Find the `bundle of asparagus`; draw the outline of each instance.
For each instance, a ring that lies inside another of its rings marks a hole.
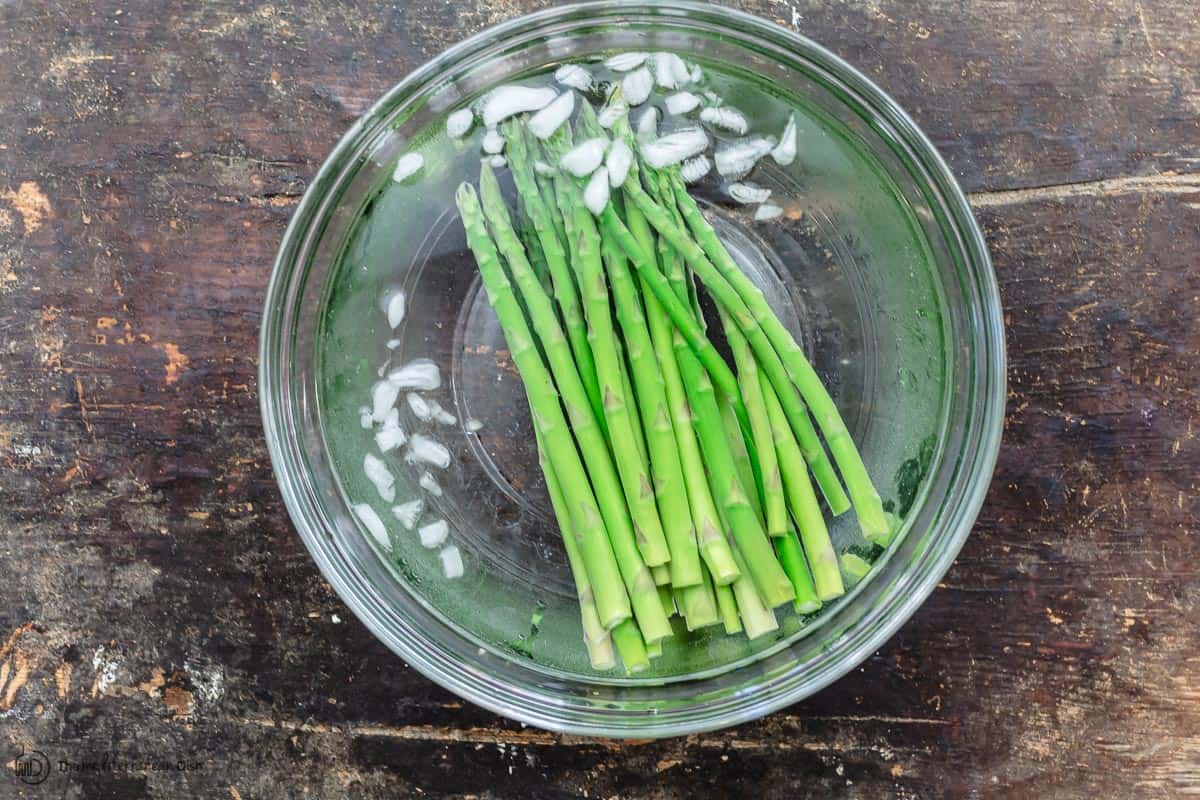
[[[853,507],[867,540],[886,545],[892,526],[836,407],[802,350],[731,256],[689,193],[678,164],[654,167],[626,120],[616,113],[611,140],[590,104],[582,102],[574,125],[513,116],[500,127],[518,200],[516,213],[509,209],[490,158],[482,162],[478,190],[465,182],[455,195],[471,250],[523,381],[536,431],[540,460],[578,593],[586,646],[594,669],[614,668],[616,651],[627,673],[644,669],[673,633],[670,617],[679,615],[689,631],[713,625],[754,638],[778,629],[775,608],[790,602],[798,613],[811,613],[846,591],[816,491],[836,516]],[[713,300],[734,361],[731,368],[710,341],[699,301],[701,289]],[[619,89],[608,103],[620,110]]]

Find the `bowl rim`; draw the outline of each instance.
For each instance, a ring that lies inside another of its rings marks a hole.
[[[930,594],[962,548],[983,503],[998,456],[1006,394],[1006,352],[998,286],[983,234],[959,185],[937,149],[906,112],[892,98],[849,63],[803,35],[747,12],[688,0],[667,0],[648,6],[628,0],[592,0],[539,10],[489,27],[452,46],[409,73],[360,115],[337,143],[310,182],[285,231],[265,295],[259,347],[260,407],[273,471],[291,519],[316,564],[343,601],[378,639],[427,678],[490,711],[549,730],[577,734],[642,738],[686,734],[721,728],[755,719],[815,693],[849,672],[894,635]],[[684,16],[693,14],[787,44],[849,86],[898,132],[919,162],[961,238],[957,249],[979,294],[979,327],[986,371],[973,385],[986,382],[988,391],[982,398],[983,416],[968,469],[955,479],[968,488],[942,523],[951,533],[917,584],[908,584],[906,594],[892,603],[887,614],[834,665],[826,668],[815,679],[780,687],[780,676],[773,676],[758,699],[743,693],[712,707],[720,713],[686,717],[633,728],[621,726],[621,719],[573,706],[545,693],[535,698],[541,705],[506,702],[501,693],[510,687],[470,664],[457,663],[426,643],[407,640],[386,629],[373,608],[381,599],[363,596],[325,556],[327,532],[314,529],[301,503],[314,500],[312,487],[296,477],[295,458],[299,439],[278,407],[271,388],[278,359],[274,326],[296,291],[287,283],[296,253],[314,235],[312,223],[329,186],[344,172],[343,157],[372,133],[380,112],[482,45],[505,40],[513,34],[547,27],[559,20],[587,15],[604,20],[633,9]]]

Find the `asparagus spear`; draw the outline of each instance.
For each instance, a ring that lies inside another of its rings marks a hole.
[[[646,249],[620,218],[619,207],[623,205],[618,193],[606,206],[600,217],[601,227],[607,237],[616,240],[632,260],[643,282],[648,284],[689,343],[705,367],[712,375],[712,380],[723,390],[732,390],[738,381],[700,328],[671,295],[670,288],[654,262],[654,247]],[[593,137],[604,136],[594,109],[584,102],[580,115],[580,125],[584,133]],[[624,184],[638,184],[638,170],[632,166]],[[749,422],[738,400],[738,417],[749,429]],[[611,97],[611,102],[620,102],[620,89]],[[624,121],[624,131],[628,133],[628,121]],[[730,391],[730,397],[737,397],[737,391]]]
[[[745,581],[739,581],[729,587],[740,610],[740,614],[747,617],[745,627],[748,638],[753,639],[777,629],[778,625],[773,611],[762,604],[761,598],[753,586],[746,587]],[[731,454],[743,485],[749,487],[762,483],[755,478],[754,462],[747,451],[746,443],[733,416],[728,402],[720,402],[720,410]],[[747,496],[759,520],[763,520],[763,509],[756,492],[752,491]],[[786,563],[780,562],[791,581],[791,575],[787,572]],[[735,554],[740,559],[742,555],[735,550]]]
[[[509,165],[523,206],[530,219],[547,267],[577,368],[594,411],[599,414],[601,398],[576,287],[567,263],[564,247],[566,243],[559,240],[553,216],[546,205],[540,192],[527,150],[525,137],[515,121],[509,121],[503,127],[507,148]]]
[[[543,286],[549,288],[551,284],[545,254],[539,241],[533,224],[523,203],[518,202],[518,208],[517,215],[520,222],[515,226],[519,237],[526,249],[530,263]]]
[[[569,175],[560,174],[549,180],[551,201],[547,205],[553,217],[561,223],[567,244],[568,260],[576,288],[582,296],[579,284],[581,270],[578,255],[571,243],[578,241],[579,233],[574,224],[573,208],[583,201],[578,197],[576,187]],[[527,142],[532,154],[541,153],[544,146],[544,154],[552,161],[556,161],[570,146],[571,138],[570,127],[564,124],[548,141],[539,144],[525,128]],[[595,386],[595,395],[589,390],[589,399],[604,438],[608,438],[607,420],[603,413],[593,359],[591,379]],[[584,335],[586,340],[586,319]]]
[[[631,674],[645,670],[649,665],[647,647],[636,623],[632,619],[627,619],[611,630],[611,637],[618,653],[620,654],[626,673]]]
[[[600,217],[602,228],[607,236],[616,240],[632,261],[642,281],[648,285],[674,323],[682,332],[689,345],[694,348],[699,359],[709,373],[714,384],[731,397],[737,398],[736,378],[709,341],[700,327],[672,293],[669,284],[657,267],[654,250],[639,242],[622,220],[617,208],[622,199],[619,194],[616,199],[608,203]],[[586,102],[581,109],[580,125],[589,136],[602,134],[593,109]],[[640,187],[639,170],[636,166],[631,166],[623,186],[627,191],[630,186]],[[748,428],[748,420],[739,398],[735,409],[741,422]],[[624,128],[618,128],[618,132],[629,136],[628,123],[624,121]],[[620,102],[619,88],[611,100]]]
[[[738,577],[739,572],[725,537],[709,485],[693,423],[693,411],[681,375],[674,344],[675,339],[672,324],[658,298],[650,288],[645,276],[640,278],[651,335],[664,380],[693,521],[700,550],[708,570],[717,585],[727,585]],[[669,287],[682,305],[685,297],[683,265],[665,239],[657,238],[655,248]],[[638,241],[644,244],[647,234],[654,236],[647,225],[644,232],[640,229],[644,219],[630,203],[627,207],[637,213]],[[646,175],[652,191],[657,192],[657,184],[653,176]]]
[[[710,574],[705,571],[703,575],[703,582],[701,587],[692,587],[683,591],[687,592],[695,589],[703,588],[704,595],[703,608],[704,613],[698,621],[689,621],[689,629],[693,630],[699,627],[705,627],[718,624],[722,622],[715,592],[715,588]]]
[[[739,369],[739,380],[750,417],[754,438],[753,444],[754,456],[746,455],[746,469],[756,478],[763,505],[756,507],[761,516],[765,516],[781,566],[792,584],[795,595],[793,606],[798,613],[811,613],[819,609],[821,604],[799,542],[788,517],[776,450],[776,446],[791,447],[793,463],[804,465],[798,448],[791,436],[783,437],[777,446],[764,399],[765,392],[771,392],[774,399],[774,390],[759,372],[744,338],[728,318],[728,313],[720,310],[725,331]],[[746,444],[740,437],[732,444],[737,462],[739,451],[746,452]],[[751,485],[752,477],[743,472],[742,477],[746,485]],[[727,424],[732,439],[736,434],[736,429]],[[772,510],[783,519],[771,520]]]
[[[739,572],[747,570],[767,606],[773,607],[793,599],[794,593],[790,583],[779,564],[761,524],[737,475],[711,382],[677,330],[675,348],[681,374],[694,410],[693,421],[710,477],[710,486],[746,564],[738,563]]]
[[[784,536],[774,538],[774,542],[781,565],[792,583],[796,595],[792,606],[796,612],[802,614],[811,614],[820,609],[822,603],[818,596],[813,578],[794,528],[790,524]]]
[[[839,563],[847,584],[852,587],[856,585],[867,575],[871,568],[871,564],[854,553],[843,553],[839,558]]]
[[[570,240],[567,234],[563,217],[555,212],[557,207],[553,179],[535,168],[534,175],[540,196],[554,224],[556,234],[565,247]],[[526,151],[529,159],[536,159],[540,152],[539,143],[529,130],[528,125],[520,125],[520,132],[526,145]]]
[[[674,354],[669,322],[658,300],[649,289],[644,278],[639,276],[635,285],[626,268],[613,282],[623,289],[633,334],[640,357],[639,398],[647,430],[652,431],[651,452],[664,527],[672,553],[671,570],[672,583],[679,588],[694,585],[701,579],[701,559],[697,544],[698,532],[703,524],[705,545],[711,551],[708,555],[722,584],[732,580],[736,570],[723,539],[717,531],[718,524],[700,464],[693,465],[699,474],[692,480],[702,488],[705,496],[693,503],[684,461],[689,454],[696,454],[697,447],[690,421],[675,404],[684,398]],[[623,209],[628,226],[646,253],[653,255],[656,249],[655,237],[639,210],[630,204]],[[614,125],[614,132],[632,147],[633,137],[626,118]],[[674,403],[668,391],[668,384],[674,382],[678,390]],[[643,305],[642,324],[638,324],[637,312]],[[637,177],[636,161],[631,166],[632,176]],[[682,433],[676,429],[681,425],[688,430]]]
[[[730,548],[741,577],[749,577],[762,600],[772,607],[792,598],[792,590],[769,545],[761,524],[739,479],[711,382],[692,351],[684,342],[680,330],[674,332],[674,348],[680,373],[692,412],[691,419],[707,464],[711,491],[723,511],[726,528],[731,530],[736,546]],[[680,271],[677,279],[670,284],[672,294],[682,306],[687,290]],[[765,616],[759,615],[757,625],[766,626]]]
[[[701,280],[712,295],[729,313],[749,342],[762,370],[767,374],[807,455],[811,455],[814,474],[833,508],[847,505],[839,483],[827,459],[786,368],[754,316],[726,277],[714,266],[686,228],[675,223],[659,204],[632,182],[626,181],[625,192],[635,202],[658,232],[667,239]],[[748,431],[748,421],[739,413],[739,423]],[[677,208],[683,213],[682,203],[676,191]],[[721,390],[733,397],[734,392],[723,386]],[[684,217],[689,223],[694,220]]]
[[[579,233],[575,228],[573,209],[583,202],[575,178],[559,168],[550,182],[554,204],[548,207],[558,209],[557,218],[561,220],[566,240],[569,260],[578,287],[581,272],[577,254],[572,244],[577,241]],[[570,126],[565,124],[547,140],[540,144],[548,161],[557,163],[572,146],[572,135]],[[530,147],[535,146],[530,141]]]
[[[668,618],[674,615],[677,611],[672,592],[669,584],[662,584],[657,587],[658,595],[664,612]]]
[[[601,403],[609,440],[645,562],[651,566],[668,563],[670,555],[645,461],[640,455],[633,426],[637,409],[631,413],[624,382],[621,378],[623,365],[615,346],[616,337],[609,308],[609,298],[600,250],[601,240],[593,218],[581,202],[579,185],[564,175],[556,184],[559,208],[566,219],[566,228],[575,238],[572,244],[572,261],[583,299],[588,331],[601,390]],[[570,141],[567,133],[552,138],[548,149],[553,157]]]
[[[758,368],[746,340],[731,319],[727,311],[720,309],[720,315],[725,333],[737,367],[739,385],[750,420],[758,469],[761,476],[761,491],[767,531],[773,538],[787,535],[787,511],[774,443],[762,393]]]
[[[643,637],[649,642],[670,635],[672,630],[660,607],[649,570],[639,554],[625,504],[621,501],[615,471],[606,445],[590,409],[585,391],[551,302],[538,282],[512,229],[510,218],[492,168],[486,163],[481,167],[480,188],[484,214],[491,225],[500,251],[508,261],[513,279],[521,293],[553,374],[593,483],[605,527]],[[564,473],[562,477],[565,492],[572,493],[575,488]],[[460,188],[459,195],[475,199],[474,191],[467,193]],[[467,210],[474,214],[478,208],[468,206]]]
[[[699,556],[673,427],[667,412],[664,381],[658,368],[640,300],[624,255],[612,240],[605,238],[603,246],[612,290],[629,360],[635,392],[648,447],[656,497],[663,529],[670,554],[669,566],[671,583],[678,588],[697,585],[701,581]]]
[[[715,596],[711,588],[702,582],[697,585],[674,590],[676,604],[686,624],[688,631],[696,631],[721,622]]]
[[[635,398],[635,393],[629,378],[629,370],[626,365],[625,348],[622,344],[620,339],[614,336],[612,345],[617,355],[618,362],[621,368],[621,379],[626,398]],[[634,442],[637,448],[642,463],[649,463],[649,458],[645,441],[645,437],[640,418],[638,414],[630,414],[629,418],[634,437]],[[664,568],[667,565],[656,565]]]
[[[629,271],[625,256],[616,242],[606,234],[602,242],[602,250],[618,319],[620,323],[635,391],[630,396],[635,396],[649,453],[649,461],[662,528],[670,554],[669,567],[672,585],[679,588],[698,585],[701,581],[700,562],[673,427],[667,412],[664,382],[657,365],[639,292]],[[599,136],[603,134],[591,106],[585,103],[580,116],[580,126],[585,136]],[[619,204],[619,195],[610,202],[610,209]],[[637,214],[629,223],[636,226],[641,217]],[[642,221],[642,226],[648,236],[649,230]]]
[[[777,629],[778,623],[773,611],[763,604],[761,596],[751,581],[741,578],[729,587],[736,602],[739,614],[745,620],[745,630],[748,638],[753,639]],[[753,485],[751,462],[744,446],[744,442],[727,404],[721,404],[721,410],[725,428],[733,457],[744,485]],[[756,514],[762,519],[762,510],[752,491],[749,496]],[[742,555],[734,545],[734,554],[740,566],[745,563]]]
[[[673,185],[680,208],[705,252],[737,292],[786,367],[812,411],[846,483],[860,525],[866,537],[873,540],[888,536],[889,528],[878,493],[834,403],[816,372],[791,334],[769,308],[762,293],[736,264],[679,180]],[[839,513],[827,494],[835,513]],[[814,476],[820,475],[814,466]]]
[[[756,510],[770,518],[772,497],[784,515],[782,522],[768,523],[768,530],[772,535],[781,566],[791,582],[795,593],[793,607],[799,613],[813,613],[821,607],[812,576],[804,557],[799,541],[788,517],[776,450],[777,446],[790,448],[791,463],[803,465],[799,449],[791,436],[782,437],[777,444],[770,422],[764,395],[769,392],[775,400],[774,390],[757,369],[744,338],[728,318],[727,312],[720,310],[728,340],[739,367],[739,380],[751,420],[754,436],[753,447],[755,457],[746,456],[747,468],[756,477],[763,504]],[[740,439],[733,445],[736,460],[738,451],[744,451],[746,443]],[[743,481],[750,486],[750,478],[743,474]]]
[[[551,377],[543,362],[486,226],[475,190],[467,183],[458,188],[456,197],[470,246],[474,254],[491,304],[500,322],[513,359],[525,384],[535,425],[546,445],[547,453],[562,486],[568,487],[568,513],[572,529],[578,540],[602,625],[609,630],[630,617],[630,600],[622,583],[614,551],[590,483],[570,435]]]
[[[772,538],[782,568],[792,584],[795,595],[793,606],[798,613],[811,613],[820,607],[821,603],[817,596],[812,577],[804,558],[799,541],[789,522],[783,535]],[[747,444],[740,434],[726,404],[721,407],[735,462],[744,486],[757,485],[762,492],[762,480],[755,468],[755,459],[747,451]],[[749,496],[756,512],[763,519],[763,508],[754,492]],[[803,464],[796,448],[793,456],[799,464]],[[773,452],[775,445],[769,441],[767,447]],[[768,436],[773,436],[768,420]],[[764,404],[763,411],[765,416],[766,409]]]
[[[746,576],[735,581],[731,586],[747,637],[752,640],[778,629],[778,622],[772,609],[765,605],[759,595],[753,582]],[[733,549],[734,557],[740,567],[746,572],[745,560],[735,545]]]
[[[844,591],[835,553],[819,506],[803,460],[797,457],[788,440],[792,433],[777,397],[764,380],[763,393],[775,441],[783,483],[789,499],[789,505],[796,520],[819,600],[827,601],[842,595]]]
[[[689,510],[700,553],[717,586],[733,582],[739,574],[725,539],[709,487],[692,422],[692,414],[676,361],[671,323],[657,298],[649,289],[645,281],[641,279],[642,292],[651,339],[664,383],[664,389],[687,496]],[[679,266],[672,250],[660,238],[660,258],[668,275]]]
[[[615,667],[615,658],[611,636],[600,620],[591,585],[580,549],[571,526],[569,508],[539,432],[535,432],[537,440],[539,461],[545,477],[553,509],[558,522],[570,568],[576,587],[580,608],[584,642],[589,654],[590,663],[593,669],[603,671]]]
[[[741,404],[736,378],[709,340],[685,303],[675,295],[668,281],[658,269],[652,252],[646,253],[610,203],[601,215],[600,220],[605,233],[613,237],[627,254],[641,276],[670,318],[679,334],[711,377],[711,381],[734,400],[739,420],[748,431],[749,424],[745,409]],[[632,184],[628,179],[624,188],[627,193]],[[637,191],[646,196],[638,186]]]
[[[621,378],[621,365],[612,343],[614,334],[610,312],[609,298],[600,251],[600,237],[586,208],[577,206],[574,212],[574,223],[580,235],[576,245],[581,271],[581,283],[589,330],[589,339],[593,347],[604,412],[608,423],[609,439],[636,532],[638,545],[647,564],[651,566],[667,563],[670,558],[647,468],[639,456],[630,417],[631,413]]]
[[[745,428],[727,419],[723,428],[719,419],[712,424],[717,429],[724,429],[727,443],[732,443],[728,452],[733,460],[734,469],[742,468],[743,474],[740,478],[743,487],[750,487],[749,500],[758,524],[762,524],[762,509],[758,507],[755,486],[762,481],[743,473],[750,473],[752,463],[745,453]],[[696,319],[701,319],[700,308],[686,280],[682,263],[673,253],[669,245],[665,245],[664,250],[668,255],[670,281],[672,289],[680,301],[687,300],[695,309]],[[664,210],[670,218],[678,219],[676,205],[670,191],[670,186],[659,174],[647,173],[648,182],[652,189],[659,186],[659,196],[664,202]],[[688,385],[689,396],[696,407],[700,408],[708,404],[703,396],[696,398],[694,386]],[[727,402],[715,414],[721,416],[732,409],[732,403]],[[679,354],[685,360],[690,354]],[[765,619],[760,619],[761,625],[766,625]]]
[[[655,642],[646,644],[645,648],[648,658],[652,660],[661,657],[663,653],[663,639]]]
[[[731,586],[718,584],[714,587],[719,612],[726,634],[732,635],[742,631],[742,625],[739,615],[735,597]]]

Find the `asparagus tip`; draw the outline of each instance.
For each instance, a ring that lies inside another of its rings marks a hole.
[[[477,201],[477,197],[475,189],[473,185],[467,181],[463,181],[458,187],[456,191],[456,201],[460,207],[466,202],[470,202]]]

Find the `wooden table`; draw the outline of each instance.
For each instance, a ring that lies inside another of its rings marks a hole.
[[[748,10],[803,32],[854,62],[913,114],[949,160],[987,230],[1006,309],[1010,392],[1004,450],[975,533],[933,597],[887,646],[831,689],[768,718],[723,732],[649,743],[579,740],[526,729],[459,701],[398,661],[355,621],[321,578],[292,529],[273,482],[259,421],[255,350],[263,293],[276,245],[307,181],[345,128],[396,80],[455,41],[544,2],[207,2],[12,0],[0,5],[0,563],[0,746],[15,766],[44,753],[54,774],[36,787],[0,771],[0,796],[97,798],[476,797],[1162,797],[1200,792],[1200,585],[1197,562],[1200,371],[1200,26],[1192,0],[742,2]],[[130,763],[104,766],[106,752]]]

